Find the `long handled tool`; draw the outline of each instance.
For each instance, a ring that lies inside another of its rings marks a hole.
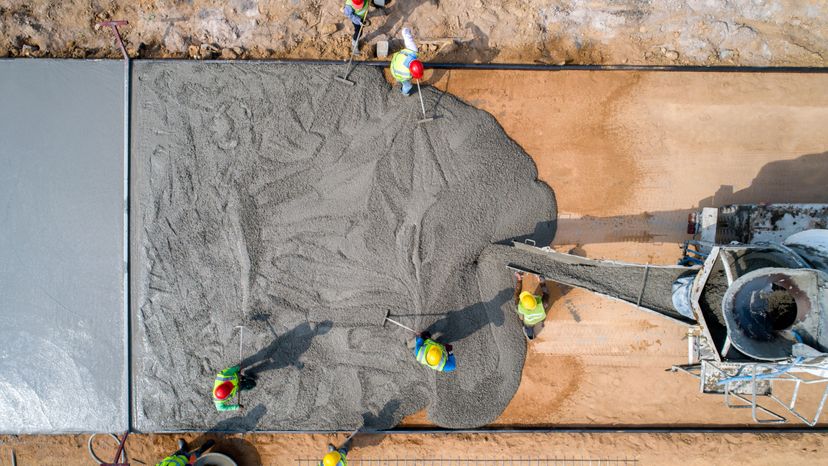
[[[240,367],[243,359],[243,334],[244,326],[236,326],[236,328],[240,329],[239,355],[240,364]]]
[[[239,375],[243,369],[242,365],[243,359],[243,334],[244,326],[235,326],[240,330],[239,351]],[[241,388],[237,392],[237,400],[240,409],[243,409],[243,405],[241,403]]]
[[[426,111],[425,113],[424,103],[421,91],[420,82],[418,78],[416,81],[418,89],[418,94],[421,105],[422,112],[423,116],[423,119],[418,120],[418,124],[426,123],[427,122],[433,121],[435,119],[432,117],[426,117]]]
[[[350,434],[345,440],[342,444],[343,446],[347,444],[362,428],[363,427],[359,427]]]
[[[385,319],[386,320],[398,326],[411,332],[415,334],[419,334],[417,332],[411,328],[404,325],[386,316]]]
[[[362,18],[356,41],[356,46],[352,47],[352,52],[347,65],[347,70],[345,76],[336,75],[335,78],[338,81],[342,82],[351,86],[355,85],[355,82],[348,79],[349,76],[353,69],[351,65],[356,54],[358,54],[359,44],[361,39],[364,26],[367,21],[368,15],[370,8],[370,3],[366,11],[365,16],[366,17]]]

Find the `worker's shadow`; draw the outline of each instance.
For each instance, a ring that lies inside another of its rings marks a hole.
[[[392,31],[399,26],[421,5],[429,1],[433,2],[436,0],[394,0],[382,9],[382,14],[373,10],[369,11],[369,23],[371,20],[372,15],[384,15],[385,21],[373,31],[369,31],[364,34],[364,43],[368,43],[372,40],[383,35],[389,36]],[[389,37],[390,45],[395,43],[394,39]]]
[[[254,431],[267,411],[265,405],[258,405],[250,410],[246,414],[229,418],[219,422],[194,440],[188,443],[191,449],[197,448],[210,439],[217,443],[210,451],[224,454],[232,458],[240,465],[260,466],[263,464],[256,448],[252,443],[242,438],[227,436],[229,433]]]
[[[510,288],[499,291],[493,299],[471,305],[459,310],[450,312],[443,318],[430,325],[426,330],[437,338],[440,343],[452,343],[462,340],[489,325],[502,326],[505,321],[505,315],[503,311],[503,305],[513,299],[514,289]]]
[[[374,431],[390,429],[397,425],[400,421],[397,416],[397,412],[401,405],[400,400],[394,399],[388,402],[376,415],[370,412],[363,413],[363,424],[360,433],[354,436],[352,443],[352,448],[356,448],[379,445],[386,435],[377,433],[370,433]]]
[[[489,37],[475,24],[467,21],[465,28],[470,32],[471,40],[454,41],[440,49],[435,56],[430,59],[430,63],[454,63],[459,62],[466,63],[470,62],[489,63],[499,55],[500,51],[489,45]],[[452,70],[443,68],[431,69],[428,79],[422,83],[435,89],[437,93],[437,98],[429,102],[427,113],[436,118],[440,116],[439,110],[442,100],[450,90],[450,84]],[[438,84],[443,90],[436,89]]]
[[[393,428],[401,420],[396,418],[396,414],[401,405],[400,400],[394,399],[388,402],[376,415],[370,412],[363,413],[363,427],[367,430],[380,430]]]
[[[334,324],[330,321],[324,321],[317,324],[312,328],[309,323],[304,322],[282,335],[277,335],[275,330],[265,318],[257,316],[253,320],[265,320],[275,338],[268,346],[242,361],[242,366],[246,374],[254,376],[264,372],[289,366],[293,366],[299,369],[303,369],[303,364],[300,360],[301,356],[309,349],[314,338],[328,332]]]

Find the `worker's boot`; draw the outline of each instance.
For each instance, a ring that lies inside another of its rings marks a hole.
[[[178,439],[178,449],[176,453],[180,454],[187,455],[187,444],[185,440],[183,439]]]
[[[535,328],[531,327],[524,326],[523,328],[526,338],[530,341],[534,339],[535,338],[534,329]]]
[[[352,38],[352,53],[355,55],[359,54],[359,44],[358,40],[353,40]]]
[[[239,389],[245,391],[253,389],[256,385],[256,380],[254,374],[247,374],[240,377],[239,384]]]

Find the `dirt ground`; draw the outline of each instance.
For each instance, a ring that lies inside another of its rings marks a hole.
[[[686,236],[687,213],[700,206],[755,202],[828,202],[823,180],[828,173],[828,135],[822,129],[828,114],[828,75],[790,75],[599,72],[435,71],[428,81],[495,115],[506,130],[537,162],[540,178],[555,189],[560,216],[555,248],[592,257],[668,265],[680,258],[680,245]],[[508,425],[552,424],[655,425],[750,424],[749,411],[727,409],[719,397],[701,395],[694,379],[664,369],[687,361],[686,329],[667,320],[580,290],[565,291],[554,303],[545,329],[530,346],[520,390],[497,423]],[[407,421],[416,425],[423,421],[415,416]]]
[[[372,56],[376,40],[397,36],[404,25],[412,27],[422,47],[424,60],[449,62],[519,62],[523,63],[825,66],[828,49],[828,4],[820,0],[764,0],[721,2],[698,0],[666,0],[655,2],[636,0],[390,0],[384,11],[370,13],[371,24],[365,32],[367,57]],[[109,19],[122,19],[131,22],[123,30],[132,55],[146,57],[344,59],[349,52],[351,24],[341,13],[343,1],[301,0],[192,0],[188,1],[66,0],[61,2],[0,0],[0,56],[120,57],[109,30],[97,30],[95,23]]]
[[[438,460],[523,460],[508,463],[515,466],[532,466],[546,463],[528,460],[541,459],[571,459],[567,462],[547,463],[573,465],[597,464],[622,465],[626,463],[606,460],[636,460],[636,466],[665,465],[702,466],[715,465],[771,465],[804,464],[816,466],[828,464],[824,451],[828,444],[828,434],[781,434],[777,435],[719,434],[578,434],[557,433],[553,434],[467,434],[433,435],[412,434],[356,436],[348,464],[383,466],[392,464],[462,466],[482,463],[459,461],[452,463]],[[303,435],[262,435],[219,436],[216,450],[231,455],[240,466],[313,465],[318,461],[328,443],[341,441],[345,436]],[[94,464],[89,458],[86,448],[87,435],[52,437],[4,437],[0,446],[0,465],[9,465],[11,450],[15,452],[18,466],[69,466]],[[131,435],[126,443],[131,465],[152,465],[177,448],[175,435]],[[96,452],[109,462],[115,455],[115,441],[99,436],[94,443]],[[185,436],[194,445],[198,445],[208,437]]]

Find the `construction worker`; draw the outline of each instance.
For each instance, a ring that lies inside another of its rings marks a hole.
[[[448,344],[444,345],[432,340],[429,332],[424,332],[416,337],[414,350],[414,354],[418,362],[440,372],[450,372],[455,370],[456,366],[455,358],[452,352],[452,345]]]
[[[364,28],[369,8],[368,1],[366,0],[345,0],[343,11],[344,15],[351,21],[354,27],[354,31],[352,37],[352,53],[355,55],[359,53],[359,42],[362,28]],[[382,7],[372,3],[375,8],[382,8]]]
[[[396,81],[401,83],[402,87],[401,91],[405,95],[410,95],[413,88],[411,81],[412,78],[421,79],[423,75],[423,64],[417,58],[418,49],[409,28],[403,28],[402,32],[405,48],[395,53],[392,57],[390,64],[390,70],[392,75]]]
[[[515,296],[516,311],[524,326],[524,333],[529,340],[533,340],[543,327],[547,315],[548,301],[549,294],[545,280],[538,275],[529,273],[517,273],[516,271],[515,275],[517,279],[514,296]]]
[[[181,466],[194,465],[196,461],[204,452],[212,447],[216,443],[212,440],[209,440],[202,445],[199,449],[188,453],[187,448],[187,444],[183,439],[179,439],[178,444],[179,448],[176,452],[160,461],[156,466]]]
[[[347,466],[348,441],[343,446],[337,449],[333,444],[328,444],[328,451],[318,466]]]
[[[241,407],[236,396],[239,391],[250,390],[255,386],[255,379],[241,374],[241,367],[237,365],[223,370],[217,374],[214,383],[213,392],[213,399],[215,406],[218,411],[233,411],[237,410]]]

